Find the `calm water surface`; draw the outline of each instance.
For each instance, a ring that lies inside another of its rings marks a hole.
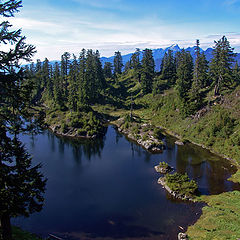
[[[166,161],[178,171],[182,173],[187,172],[191,178],[195,179],[199,185],[200,192],[204,194],[214,194],[239,188],[239,186],[226,180],[236,169],[228,162],[198,147],[189,144],[182,146],[175,146],[173,138],[167,137],[165,140],[167,148],[162,154],[150,154],[139,146],[127,140],[124,136],[117,133],[113,127],[109,126],[106,135],[102,140],[92,141],[71,141],[66,139],[58,138],[51,133],[47,131],[34,137],[28,136],[21,136],[27,148],[33,156],[33,164],[42,163],[42,173],[48,178],[44,209],[39,213],[35,213],[29,218],[20,218],[14,219],[13,223],[25,229],[45,237],[50,233],[66,239],[176,239],[177,233],[182,230],[178,226],[186,228],[188,224],[196,221],[201,213],[202,204],[196,204],[174,200],[161,186],[156,183],[160,174],[156,173],[153,167],[161,161]]]

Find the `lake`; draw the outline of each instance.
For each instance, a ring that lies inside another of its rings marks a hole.
[[[33,137],[26,134],[20,137],[33,157],[33,164],[43,163],[41,170],[48,179],[44,209],[39,213],[35,213],[28,218],[21,218],[13,219],[12,223],[21,227],[26,230],[33,232],[45,237],[50,233],[65,239],[165,239],[176,239],[181,227],[185,229],[188,225],[193,223],[199,218],[203,204],[186,202],[174,199],[156,182],[161,175],[155,172],[154,167],[161,161],[165,161],[181,173],[187,172],[190,178],[196,180],[199,185],[199,189],[202,194],[214,194],[239,189],[239,185],[228,181],[227,178],[237,170],[229,162],[199,147],[189,144],[178,146],[174,144],[175,139],[167,136],[164,140],[167,149],[159,154],[151,154],[136,144],[128,140],[122,135],[117,132],[113,126],[109,126],[104,137],[95,141],[79,140],[71,140],[57,137],[47,130]]]

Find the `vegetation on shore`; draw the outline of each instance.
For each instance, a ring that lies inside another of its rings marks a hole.
[[[13,239],[16,240],[42,240],[42,238],[40,238],[33,234],[26,231],[24,231],[20,228],[15,226],[12,227],[13,233]]]
[[[171,174],[166,174],[163,179],[165,183],[174,194],[178,196],[181,196],[181,198],[195,198],[197,191],[198,187],[196,182],[193,180],[190,181],[190,180],[186,173],[185,174],[181,174],[176,172],[177,173]]]
[[[197,222],[192,226],[188,227],[187,233],[190,239],[207,240],[227,240],[227,239],[231,240],[235,240],[239,238],[240,234],[240,204],[239,200],[240,196],[240,191],[234,191],[232,192],[228,192],[217,195],[207,196],[202,196],[201,200],[207,203],[207,206],[203,207],[203,212],[201,216]]]
[[[10,224],[10,218],[14,216],[23,215],[29,216],[32,212],[41,210],[44,199],[42,195],[45,189],[45,180],[38,170],[40,166],[32,167],[31,159],[17,137],[19,133],[26,130],[23,125],[31,116],[28,112],[31,105],[35,104],[45,111],[45,122],[56,134],[78,137],[92,137],[101,135],[104,131],[104,120],[112,120],[111,116],[119,115],[119,120],[115,122],[121,131],[148,149],[163,148],[161,127],[166,128],[179,137],[209,148],[209,149],[234,160],[239,166],[240,152],[240,86],[240,72],[238,64],[234,62],[234,52],[225,36],[215,43],[212,61],[208,63],[204,54],[200,52],[199,41],[196,42],[194,60],[190,53],[183,49],[175,55],[170,49],[165,55],[161,64],[161,71],[156,74],[152,50],[148,49],[143,50],[141,57],[139,49],[133,54],[130,61],[123,67],[121,52],[115,52],[114,64],[107,63],[102,67],[99,51],[82,49],[78,57],[67,52],[61,56],[61,62],[50,64],[47,58],[42,62],[38,60],[36,64],[27,65],[24,70],[19,68],[19,61],[23,59],[29,61],[35,51],[35,46],[25,44],[20,30],[12,32],[7,29],[11,26],[8,22],[2,22],[1,42],[10,42],[16,45],[15,52],[2,52],[2,59],[0,63],[1,78],[0,82],[3,93],[0,98],[1,104],[0,112],[1,142],[1,163],[5,169],[1,173],[1,196],[2,202],[0,214],[3,240],[11,240],[12,236]],[[191,239],[236,239],[239,235],[239,191],[229,193],[225,193],[215,196],[202,196],[200,199],[209,205],[203,209],[203,214],[197,223],[187,230]],[[171,190],[183,196],[192,197],[197,189],[197,185],[185,175],[174,174],[166,174],[164,179]],[[21,5],[21,1],[9,0],[1,3],[1,15],[11,18]],[[14,239],[35,239],[30,235],[15,228]],[[230,179],[239,183],[239,172]],[[11,138],[7,136],[9,130],[15,137]],[[29,87],[33,82],[35,87]]]

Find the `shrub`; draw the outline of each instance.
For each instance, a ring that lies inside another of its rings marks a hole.
[[[159,165],[160,168],[168,168],[169,166],[166,162],[162,161],[164,162],[160,162]]]
[[[166,182],[169,187],[172,191],[176,192],[182,195],[191,196],[195,194],[198,188],[197,183],[193,180],[190,181],[190,180],[187,174],[173,173],[175,174],[166,174]]]

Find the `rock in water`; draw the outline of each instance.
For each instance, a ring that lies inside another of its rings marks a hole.
[[[178,235],[178,240],[188,240],[188,237],[186,233],[183,233],[181,231]]]

